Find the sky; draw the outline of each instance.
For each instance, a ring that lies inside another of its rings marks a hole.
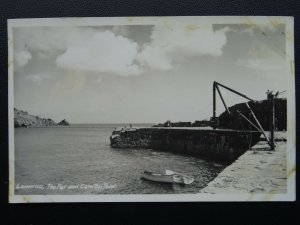
[[[167,121],[191,121],[209,119],[212,115],[212,84],[216,81],[243,93],[252,99],[259,100],[266,99],[266,90],[282,91],[287,89],[287,66],[285,54],[285,25],[275,24],[268,26],[257,26],[241,24],[203,24],[199,23],[191,25],[133,25],[111,26],[74,26],[56,27],[42,26],[13,28],[14,86],[15,107],[41,117],[50,118],[57,122],[64,119],[72,123],[159,123]],[[245,101],[244,99],[224,90],[220,89],[228,106]],[[217,104],[217,115],[225,110],[219,98]]]

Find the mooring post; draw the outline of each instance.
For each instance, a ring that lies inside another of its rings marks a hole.
[[[271,108],[271,120],[270,137],[270,143],[271,141],[270,145],[272,151],[273,150],[275,149],[274,139],[274,135],[275,121],[275,102],[274,98],[275,99],[273,94],[270,94]]]
[[[214,80],[213,87],[213,116],[212,120],[213,124],[213,128],[215,131],[216,127],[216,83]]]
[[[274,96],[273,91],[269,91],[269,90],[266,92],[267,96],[267,100],[270,101],[270,133],[270,139],[269,141],[270,149],[273,150],[275,149],[274,135],[275,121],[275,94]],[[278,94],[277,92],[276,97]]]

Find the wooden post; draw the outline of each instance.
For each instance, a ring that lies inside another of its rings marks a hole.
[[[213,119],[212,117],[213,123],[213,128],[215,131],[216,127],[216,82],[214,82],[213,85]]]
[[[270,95],[271,107],[271,120],[270,137],[270,144],[271,150],[274,150],[275,149],[274,136],[275,120],[275,108],[274,95],[272,94]]]

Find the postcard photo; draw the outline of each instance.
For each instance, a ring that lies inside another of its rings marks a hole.
[[[295,119],[294,42],[293,17],[207,17],[147,17],[14,19],[8,20],[9,78],[9,199],[10,203],[29,202],[121,202],[178,201],[295,201]]]

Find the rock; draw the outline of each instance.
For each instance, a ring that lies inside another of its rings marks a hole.
[[[27,112],[14,108],[14,127],[36,127],[55,126],[59,125],[66,126],[70,124],[65,120],[63,120],[59,123],[58,124],[53,121],[53,120],[49,118],[47,119],[39,117],[40,116],[31,115]]]
[[[63,119],[62,121],[58,123],[58,125],[63,126],[69,126],[70,124],[65,120],[67,119]]]

